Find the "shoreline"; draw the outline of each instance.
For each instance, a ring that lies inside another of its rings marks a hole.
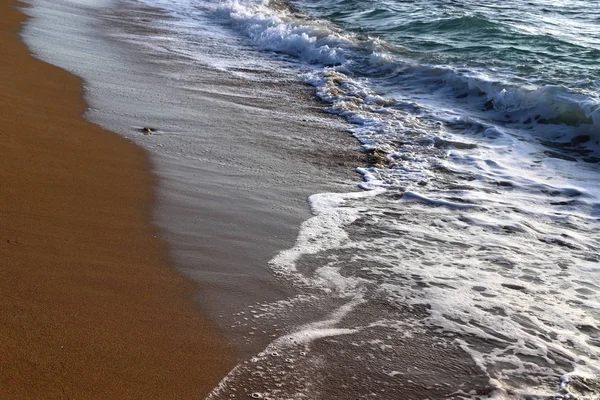
[[[158,183],[152,221],[169,247],[169,257],[178,272],[200,284],[202,289],[193,294],[198,307],[215,322],[242,359],[263,349],[271,339],[269,334],[248,336],[247,330],[238,328],[237,314],[253,304],[278,301],[293,295],[297,289],[274,277],[268,263],[275,255],[294,244],[301,224],[312,215],[305,199],[316,192],[342,192],[356,190],[354,167],[363,154],[356,151],[358,144],[339,117],[325,113],[310,87],[291,76],[264,69],[250,70],[265,79],[256,83],[182,56],[176,50],[187,45],[179,41],[174,49],[157,48],[149,38],[178,37],[176,32],[167,30],[163,11],[132,2],[117,2],[113,8],[103,5],[85,7],[68,0],[34,0],[27,14],[33,17],[23,31],[24,41],[35,56],[85,79],[85,100],[90,104],[84,118],[137,144],[148,151]],[[207,50],[218,59],[231,43],[205,45],[200,41],[196,52]],[[138,129],[141,125],[157,128],[156,135],[142,135]]]
[[[389,126],[381,126],[385,148],[395,150],[399,168],[367,170],[386,179],[387,193],[349,200],[323,193],[356,191],[356,175],[343,184],[352,163],[343,154],[346,143],[336,129],[322,120],[314,91],[300,85],[297,73],[313,68],[296,59],[260,51],[245,32],[230,28],[221,13],[210,13],[211,5],[129,0],[108,0],[90,3],[77,0],[28,0],[34,6],[21,36],[32,54],[83,78],[88,109],[84,118],[133,141],[147,151],[158,183],[152,221],[167,244],[173,267],[202,286],[194,292],[197,307],[216,323],[237,353],[239,362],[209,398],[292,397],[309,393],[314,398],[364,397],[456,398],[482,396],[553,393],[557,380],[576,361],[563,334],[588,341],[590,332],[574,330],[555,317],[562,308],[574,311],[573,317],[585,326],[589,310],[570,303],[571,296],[589,300],[589,291],[574,282],[546,309],[529,310],[527,299],[544,302],[541,289],[561,286],[569,276],[594,278],[588,269],[562,268],[567,254],[589,265],[595,223],[582,217],[580,226],[567,224],[542,203],[573,193],[551,175],[547,183],[559,190],[550,196],[515,170],[471,169],[491,161],[514,167],[514,156],[531,145],[515,143],[516,154],[489,152],[487,135],[475,130],[464,132],[483,148],[464,146],[453,133],[454,125],[430,110],[386,103],[380,110]],[[380,86],[375,75],[373,85],[331,75],[326,69],[317,69],[311,80],[319,91],[358,86],[359,119],[370,118],[372,111],[367,93]],[[521,234],[524,225],[551,239],[569,231],[575,248]],[[272,8],[253,10],[251,3],[241,22],[268,16],[279,28],[279,11]],[[557,322],[557,326],[538,325],[544,337],[532,334],[529,316]],[[588,353],[576,362],[593,366],[594,351],[581,342]],[[359,43],[356,49],[340,48],[360,60],[366,48]],[[324,207],[319,198],[343,201],[339,207]],[[303,199],[318,192],[311,202],[315,216],[310,216]],[[471,208],[453,207],[464,198],[478,206]],[[155,127],[155,135],[140,135],[141,126]],[[458,139],[456,150],[446,151],[447,139]],[[230,11],[231,23],[239,17],[236,3]],[[291,24],[311,31],[300,18]],[[440,131],[427,129],[430,123],[440,123]],[[535,212],[528,206],[541,200]],[[496,185],[505,179],[515,185]],[[529,281],[532,273],[541,280]]]
[[[201,315],[193,298],[195,285],[181,276],[169,265],[165,244],[157,238],[158,230],[150,224],[156,179],[149,171],[149,162],[145,151],[118,135],[100,128],[82,118],[85,107],[81,80],[61,69],[34,58],[19,39],[18,32],[26,18],[16,7],[25,5],[9,0],[0,3],[5,12],[0,20],[2,43],[7,60],[0,68],[5,78],[2,83],[0,147],[3,156],[0,162],[1,204],[0,256],[6,263],[0,271],[0,339],[4,345],[0,371],[0,395],[4,398],[186,398],[205,396],[234,365],[233,350],[218,333],[215,324]]]

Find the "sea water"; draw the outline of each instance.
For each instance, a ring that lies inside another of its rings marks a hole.
[[[600,99],[600,9],[594,3],[543,1],[482,4],[468,1],[396,1],[325,0],[284,3],[261,1],[203,2],[162,2],[162,6],[184,19],[207,18],[228,28],[246,44],[270,58],[284,57],[298,69],[298,76],[315,87],[316,95],[330,104],[329,111],[345,117],[351,130],[372,158],[371,166],[361,168],[363,194],[315,194],[310,200],[315,216],[303,224],[295,247],[281,253],[270,263],[275,273],[308,289],[309,296],[298,301],[318,304],[342,302],[327,319],[305,325],[273,342],[271,347],[288,353],[300,347],[309,359],[310,343],[328,335],[352,348],[358,358],[379,357],[379,368],[394,379],[401,359],[381,358],[382,349],[407,331],[388,308],[426,304],[428,314],[417,322],[449,335],[467,351],[489,378],[498,395],[571,395],[565,381],[586,378],[595,383],[580,396],[597,397],[600,348],[600,266],[598,262]],[[278,398],[289,396],[285,382],[256,395]],[[395,392],[373,392],[373,397],[403,398],[398,386]],[[290,305],[282,304],[270,313],[286,313]],[[270,348],[254,363],[268,363]],[[312,382],[304,382],[296,394],[309,390]],[[373,379],[366,367],[362,378],[359,370],[357,379]],[[289,360],[307,368],[311,362]]]
[[[281,251],[267,266],[282,284],[295,286],[297,295],[282,301],[253,304],[237,312],[236,330],[272,338],[264,350],[239,364],[211,395],[211,399],[234,398],[370,398],[393,399],[436,397],[448,386],[445,397],[548,398],[597,399],[600,395],[600,117],[600,8],[594,1],[511,1],[483,3],[474,1],[258,0],[125,0],[160,9],[167,17],[160,22],[170,35],[148,38],[143,43],[255,82],[276,83],[266,74],[250,73],[256,66],[307,82],[332,113],[341,116],[369,159],[367,165],[356,164],[356,185],[362,190],[345,193],[316,193],[308,199],[314,216],[302,224],[294,247]],[[453,371],[453,357],[468,357]],[[432,368],[438,357],[442,370]]]
[[[286,315],[308,313],[296,324],[289,322],[267,348],[251,360],[238,366],[213,394],[213,398],[248,395],[259,398],[327,398],[326,382],[337,382],[339,398],[411,398],[402,388],[406,362],[393,351],[404,335],[418,335],[421,329],[435,332],[466,351],[489,380],[491,396],[545,396],[597,398],[600,369],[600,223],[600,9],[595,2],[535,0],[483,3],[471,1],[328,0],[283,2],[259,0],[215,1],[189,0],[145,0],[148,5],[161,8],[187,28],[189,42],[208,26],[238,40],[237,46],[260,53],[266,63],[279,63],[315,88],[315,95],[329,104],[328,111],[346,118],[350,130],[369,157],[370,165],[357,166],[357,183],[364,192],[343,194],[315,194],[309,199],[314,216],[302,225],[295,246],[280,253],[269,264],[275,274],[300,288],[302,294],[278,304],[260,304],[250,313],[258,326],[286,320]],[[245,65],[234,52],[218,60],[208,60],[226,69]],[[468,381],[453,396],[477,396]],[[416,317],[407,318],[407,306],[426,310]],[[326,375],[345,376],[337,381]]]

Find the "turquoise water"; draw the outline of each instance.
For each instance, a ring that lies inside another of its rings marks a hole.
[[[500,111],[503,115],[488,115],[484,118],[499,122],[526,123],[524,129],[538,131],[531,123],[541,120],[542,124],[579,126],[587,124],[587,129],[580,129],[578,133],[592,134],[597,140],[600,129],[599,105],[600,101],[600,10],[594,2],[496,2],[489,4],[467,1],[371,1],[338,1],[294,2],[302,11],[314,18],[331,22],[364,43],[362,49],[357,49],[342,62],[353,75],[369,78],[376,89],[395,98],[413,92],[412,97],[435,107],[450,104],[463,114],[478,115],[479,109]],[[386,53],[390,63],[377,66],[365,61],[368,53],[372,51]],[[548,134],[548,127],[543,127],[539,135],[553,140],[565,133]],[[476,94],[481,98],[466,105],[459,100]],[[558,141],[567,141],[571,136]]]
[[[382,1],[328,0],[323,1],[297,2],[302,9],[317,17],[329,20],[354,32],[383,39],[396,51],[415,61],[436,64],[447,64],[459,67],[482,68],[503,73],[514,83],[540,85],[563,85],[597,92],[600,88],[600,7],[595,1],[508,1],[483,3],[478,1]]]

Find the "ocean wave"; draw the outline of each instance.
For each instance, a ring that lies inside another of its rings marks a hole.
[[[335,32],[325,24],[321,25],[316,24],[310,25],[298,23],[288,10],[270,8],[267,1],[234,1],[221,4],[217,9],[218,13],[229,18],[235,28],[242,31],[248,36],[252,43],[262,50],[274,51],[290,55],[312,63],[319,63],[325,65],[338,65],[347,62],[346,51],[351,44],[351,39]]]
[[[520,86],[506,81],[502,76],[495,76],[489,71],[440,65],[415,64],[390,50],[391,46],[376,38],[362,37],[341,30],[330,23],[302,18],[284,7],[273,8],[268,1],[227,1],[220,4],[217,11],[221,17],[226,17],[235,28],[249,38],[250,42],[262,50],[284,54],[316,66],[335,67],[337,72],[344,76],[344,84],[353,79],[359,92],[352,95],[356,99],[362,97],[366,85],[360,82],[372,79],[371,85],[381,81],[378,90],[395,90],[394,86],[403,88],[407,93],[426,91],[429,96],[421,101],[444,102],[467,114],[472,113],[481,116],[481,111],[486,111],[492,121],[514,124],[521,124],[523,129],[530,130],[532,126],[539,126],[533,131],[544,139],[567,142],[578,136],[590,135],[591,139],[586,144],[595,150],[596,142],[600,137],[600,98],[596,92],[571,89],[564,86],[549,85],[541,86],[528,85]],[[488,26],[484,19],[476,17],[458,17],[465,24]],[[330,95],[325,99],[333,103],[347,101],[342,98],[336,100]],[[319,85],[321,80],[310,79],[311,84]],[[557,125],[557,129],[549,130],[547,125]],[[565,126],[575,128],[568,131]]]
[[[397,28],[399,30],[401,29],[406,32],[418,32],[431,31],[433,30],[447,33],[458,32],[481,33],[492,34],[502,32],[505,27],[483,17],[475,15],[465,15],[461,16],[427,21],[428,22],[420,21],[410,22]]]

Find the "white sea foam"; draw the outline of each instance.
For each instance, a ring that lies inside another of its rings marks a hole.
[[[517,377],[527,376],[532,387],[537,383],[543,388],[545,379],[577,363],[591,371],[599,355],[592,336],[585,334],[584,326],[598,333],[598,297],[596,291],[600,286],[597,276],[590,272],[599,238],[565,236],[566,229],[560,226],[554,227],[557,221],[537,221],[525,215],[512,215],[504,206],[492,213],[481,211],[464,211],[454,214],[443,208],[431,208],[431,204],[424,204],[417,198],[418,202],[408,203],[404,200],[402,207],[394,209],[394,217],[385,216],[385,211],[370,203],[361,220],[377,231],[389,233],[380,239],[346,241],[342,249],[351,250],[353,261],[361,260],[371,265],[366,279],[359,273],[361,281],[347,286],[338,282],[335,288],[353,293],[372,286],[376,282],[377,292],[385,293],[388,299],[417,304],[424,302],[431,306],[431,323],[445,331],[460,334],[465,348],[494,379],[505,385]],[[329,259],[320,269],[329,269],[334,264],[339,272],[335,277],[350,280],[357,277],[347,271],[339,260]],[[566,258],[565,247],[554,244],[561,240],[575,248]],[[583,230],[585,225],[584,221],[571,220]]]
[[[230,19],[235,28],[243,31],[259,49],[279,52],[295,56],[305,61],[329,65],[341,64],[345,62],[344,50],[350,42],[348,38],[337,34],[324,24],[315,23],[314,25],[300,24],[284,9],[273,9],[267,0],[227,1],[220,4],[217,9],[218,13]]]
[[[288,279],[292,278],[310,286],[317,284],[322,288],[329,290],[348,291],[356,287],[360,280],[341,276],[334,268],[326,267],[318,270],[318,276],[307,279],[297,270],[298,260],[303,256],[320,253],[329,250],[343,248],[349,239],[344,227],[355,221],[360,215],[360,209],[343,206],[347,200],[376,196],[384,192],[384,189],[379,188],[371,191],[348,193],[325,193],[312,195],[309,200],[314,217],[310,218],[302,224],[299,236],[297,237],[295,246],[290,249],[281,252],[269,262],[276,273],[285,275]]]

